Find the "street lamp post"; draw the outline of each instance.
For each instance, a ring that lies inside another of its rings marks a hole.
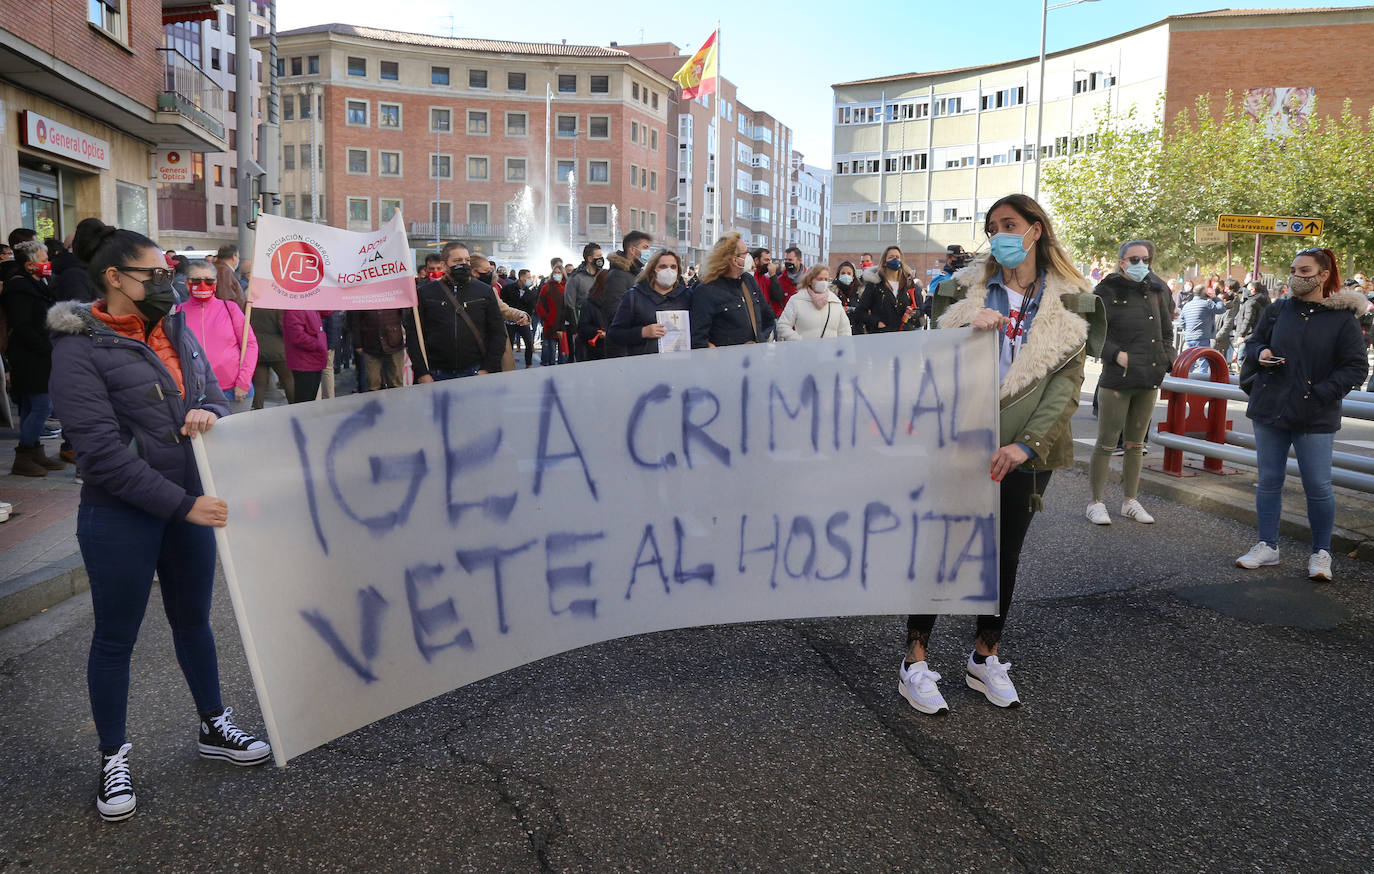
[[[1052,5],[1046,0],[1042,0],[1042,19],[1039,60],[1039,89],[1037,95],[1037,123],[1035,145],[1035,160],[1033,198],[1039,200],[1039,194],[1043,127],[1046,51],[1046,28],[1048,11],[1077,5],[1089,2],[1097,2],[1097,0],[1069,0]]]

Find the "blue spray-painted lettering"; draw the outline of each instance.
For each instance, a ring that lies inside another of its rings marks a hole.
[[[817,580],[830,581],[847,577],[852,566],[853,551],[850,542],[840,534],[838,529],[849,521],[850,515],[847,511],[839,511],[830,516],[826,524],[826,538],[831,547],[843,557],[844,563],[843,569],[832,575],[817,573]]]
[[[388,602],[373,586],[358,590],[360,621],[360,654],[356,655],[350,651],[328,618],[319,610],[303,610],[299,613],[305,621],[324,641],[338,660],[353,671],[366,683],[372,683],[378,679],[371,669],[371,664],[380,650],[380,620]]]
[[[957,579],[961,565],[967,560],[980,563],[979,578],[984,587],[980,594],[967,596],[965,600],[987,600],[996,601],[999,595],[998,586],[998,574],[999,568],[998,551],[999,547],[996,536],[996,518],[992,513],[985,516],[974,517],[969,537],[950,571],[949,579]],[[974,547],[975,538],[980,542],[981,548],[975,552]]]
[[[682,443],[688,467],[693,467],[692,444],[698,442],[726,467],[730,467],[730,450],[708,434],[705,429],[717,419],[721,411],[721,405],[716,395],[707,389],[693,387],[685,390],[682,394]],[[712,405],[712,411],[709,418],[704,422],[697,422],[692,419],[692,409],[707,401]]]
[[[674,581],[680,584],[699,579],[704,581],[709,585],[713,585],[715,569],[712,563],[703,563],[689,570],[683,568],[685,530],[679,517],[674,516],[673,522],[676,545],[676,549],[674,569]]]
[[[502,569],[504,561],[527,550],[536,544],[537,540],[532,539],[516,547],[507,549],[495,547],[467,550],[459,550],[456,554],[457,560],[464,570],[470,574],[479,569],[488,566],[492,568],[497,611],[498,628],[501,634],[507,634],[510,629],[506,620],[504,598],[504,584]]]
[[[900,521],[888,505],[880,502],[870,502],[865,505],[862,535],[860,574],[861,586],[865,588],[868,576],[868,570],[869,542],[872,535],[890,532],[900,527]],[[892,524],[888,527],[880,528],[874,526],[881,519],[890,519]]]
[[[535,495],[540,495],[545,471],[564,460],[576,458],[580,464],[587,487],[594,500],[599,500],[597,488],[559,395],[553,378],[548,378],[544,383],[541,401],[538,442],[533,489]],[[572,451],[549,455],[551,415],[555,407],[572,447]]]
[[[329,548],[322,528],[313,478],[312,468],[310,462],[306,438],[300,422],[295,416],[291,421],[293,437],[296,444],[305,486],[308,509],[317,539],[325,555],[329,555]]]
[[[554,591],[569,587],[591,588],[591,560],[579,565],[554,565],[553,558],[573,552],[583,544],[603,539],[605,531],[591,533],[555,532],[545,538],[546,562],[546,583],[548,590],[548,604],[551,614],[556,615],[568,612],[577,617],[595,619],[597,598],[573,598],[563,610],[556,607],[554,601]]]
[[[741,517],[740,528],[740,543],[738,569],[741,574],[747,572],[745,557],[749,555],[768,552],[772,552],[772,562],[769,578],[770,588],[777,588],[777,570],[779,561],[780,519],[775,513],[772,517],[773,539],[761,547],[746,547],[746,538],[748,515],[744,513]]]
[[[803,579],[811,576],[815,568],[817,557],[817,539],[814,523],[806,516],[795,516],[792,521],[786,543],[783,549],[782,564],[785,574],[794,579]],[[803,536],[807,539],[801,571],[793,571],[789,561],[794,541]]]
[[[628,452],[633,462],[640,467],[651,469],[671,468],[676,466],[677,460],[675,453],[669,451],[654,462],[649,462],[640,455],[635,444],[635,438],[640,421],[650,403],[658,403],[668,400],[671,395],[671,389],[667,383],[659,383],[640,395],[633,407],[627,424],[626,435],[626,444]]]
[[[803,412],[808,405],[811,409],[811,417],[810,440],[813,451],[818,451],[819,445],[820,413],[819,394],[815,377],[807,374],[802,382],[797,406],[794,410],[788,403],[787,399],[775,381],[770,383],[769,392],[769,448],[771,452],[776,449],[775,399],[780,402],[785,415],[794,422]]]
[[[944,448],[945,442],[943,418],[944,412],[944,404],[940,397],[938,384],[933,369],[932,361],[928,357],[925,362],[917,398],[912,407],[907,430],[909,435],[915,433],[916,420],[922,415],[934,413],[936,418],[938,447]],[[923,404],[928,389],[934,396],[934,405]]]
[[[866,408],[881,438],[887,446],[892,446],[896,437],[900,391],[900,359],[894,358],[891,365],[893,380],[893,392],[891,404],[890,422],[885,429],[877,411],[860,386],[860,379],[857,375],[851,378],[854,395],[853,411],[851,423],[851,448],[857,446],[858,438],[859,407],[861,402]]]
[[[630,580],[625,595],[626,600],[630,600],[632,590],[637,578],[637,573],[640,568],[652,566],[656,568],[666,595],[671,593],[668,576],[664,563],[654,532],[654,525],[646,524],[637,550]],[[646,545],[652,547],[652,558],[644,559],[644,553]]]
[[[411,454],[381,457],[374,455],[369,457],[371,481],[374,486],[393,481],[409,481],[406,493],[399,505],[390,511],[373,516],[362,517],[352,508],[344,497],[339,483],[336,468],[337,455],[360,433],[376,425],[383,411],[382,405],[375,399],[348,416],[338,425],[326,453],[326,474],[335,500],[348,517],[365,526],[373,536],[381,536],[406,522],[428,469],[423,449]]]
[[[498,428],[485,432],[461,447],[453,448],[450,443],[450,416],[452,393],[445,391],[435,395],[432,414],[439,425],[444,448],[445,468],[445,499],[449,524],[456,526],[464,512],[479,507],[487,517],[502,523],[508,520],[517,502],[518,494],[492,495],[478,501],[454,501],[454,481],[460,475],[489,465],[495,457],[502,441],[503,429]]]
[[[431,564],[420,564],[407,568],[404,575],[407,599],[411,616],[413,634],[417,648],[426,662],[431,662],[435,653],[454,646],[470,651],[475,647],[470,629],[463,628],[447,641],[437,644],[430,643],[429,639],[444,629],[456,626],[462,621],[451,597],[429,606],[420,606],[421,588],[430,586],[443,575],[443,565]]]

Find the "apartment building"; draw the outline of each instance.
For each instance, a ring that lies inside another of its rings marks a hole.
[[[250,87],[245,96],[238,95],[237,31],[240,26],[232,6],[221,5],[205,20],[174,21],[165,25],[164,46],[203,70],[224,96],[228,150],[191,154],[191,183],[160,183],[157,187],[158,208],[163,244],[180,250],[207,250],[238,242],[238,173],[237,112],[248,111],[254,116],[254,131],[264,118],[265,82],[262,53],[254,48],[249,59]],[[265,37],[269,26],[270,0],[251,0],[249,25],[252,36]],[[249,155],[256,153],[256,142],[249,144]]]
[[[447,38],[330,23],[278,34],[283,215],[354,229],[373,229],[401,211],[415,248],[457,238],[502,262],[533,263],[549,254],[578,257],[586,241],[617,249],[622,235],[635,228],[659,237],[664,233],[669,183],[665,173],[671,80],[621,50],[604,47]]]
[[[226,148],[221,92],[194,62],[164,47],[164,26],[171,21],[201,18],[211,13],[208,4],[177,0],[148,3],[122,3],[117,0],[46,0],[41,13],[27,0],[0,0],[0,104],[5,114],[0,130],[0,227],[6,230],[20,226],[34,228],[41,237],[66,238],[81,218],[93,216],[157,237],[160,232],[153,188],[153,159],[159,150],[202,151]]]
[[[738,230],[750,246],[764,246],[776,252],[788,245],[792,130],[771,114],[739,103],[736,84],[722,78],[718,93],[683,102],[675,87],[670,93],[668,124],[673,136],[666,168],[675,185],[670,195],[676,213],[663,244],[675,247],[688,263],[700,264],[722,231]],[[675,43],[649,43],[619,47],[668,78],[688,60]],[[722,204],[720,232],[713,226],[716,194],[714,188],[716,125],[721,124],[721,152],[727,158],[720,175]]]
[[[942,260],[946,245],[958,243],[972,250],[985,241],[982,226],[988,206],[1003,194],[1034,191],[1037,116],[1041,109],[1038,57],[929,73],[890,76],[833,85],[834,203],[831,220],[831,263],[900,244],[911,267],[928,271]],[[1344,9],[1288,10],[1227,10],[1170,17],[1135,30],[1046,56],[1040,161],[1068,160],[1087,147],[1101,111],[1120,118],[1133,109],[1143,119],[1152,117],[1162,97],[1167,119],[1208,92],[1221,101],[1231,90],[1255,112],[1267,112],[1277,127],[1319,97],[1324,111],[1338,113],[1344,99],[1351,98],[1356,114],[1366,114],[1374,103],[1374,81],[1358,63],[1330,63],[1329,58],[1359,58],[1374,41],[1374,5]],[[1322,46],[1318,52],[1292,51],[1293,46]]]
[[[806,164],[802,153],[794,151],[791,158],[787,244],[801,249],[804,264],[809,265],[828,261],[824,232],[828,223],[827,200],[827,190],[830,184],[828,171]]]

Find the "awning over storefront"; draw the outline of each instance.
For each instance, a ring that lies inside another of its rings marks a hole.
[[[216,17],[218,4],[199,0],[163,0],[162,7],[162,21],[164,25],[178,23],[211,19]]]

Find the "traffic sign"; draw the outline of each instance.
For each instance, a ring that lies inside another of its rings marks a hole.
[[[1217,230],[1222,232],[1289,235],[1321,235],[1323,228],[1323,220],[1312,218],[1233,215],[1221,214],[1217,221]]]
[[[1225,243],[1227,239],[1227,233],[1209,225],[1197,225],[1195,228],[1195,243],[1199,245],[1204,245]]]

